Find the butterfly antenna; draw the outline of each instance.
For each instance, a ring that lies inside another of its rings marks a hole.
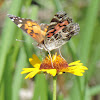
[[[22,42],[26,42],[27,41],[16,39],[16,41]]]
[[[22,40],[16,39],[16,41],[23,42],[31,43],[28,41]],[[33,44],[32,42],[31,44]]]

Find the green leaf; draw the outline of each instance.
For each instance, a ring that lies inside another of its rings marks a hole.
[[[12,45],[15,38],[16,25],[15,27],[14,23],[12,23],[10,19],[7,17],[6,17],[4,26],[5,26],[2,31],[2,35],[1,40],[2,42],[0,56],[0,83],[1,81],[5,67],[7,56]],[[21,8],[23,0],[13,0],[8,13],[11,14],[18,15],[21,10]]]
[[[47,88],[47,83],[44,75],[42,74],[40,74],[36,76],[35,79],[35,87],[33,100],[39,100],[39,98],[42,100],[48,100],[48,90],[47,92],[48,88],[47,90],[48,86]]]
[[[13,79],[12,92],[12,100],[19,100],[19,92],[22,85],[22,83],[24,80],[25,75],[23,75],[21,74],[22,68],[24,68],[28,66],[27,62],[27,58],[26,53],[23,47],[22,47],[19,54],[17,65],[17,67],[16,67]]]

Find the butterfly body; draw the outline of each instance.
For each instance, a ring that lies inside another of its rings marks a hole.
[[[8,15],[9,18],[20,28],[25,32],[31,36],[31,37],[37,41],[38,45],[39,48],[41,49],[45,49],[46,51],[50,51],[54,49],[56,49],[60,47],[70,40],[70,38],[74,35],[76,35],[79,31],[80,29],[79,24],[75,23],[73,23],[72,19],[68,17],[66,13],[64,12],[58,12],[51,21],[50,24],[38,24],[37,22],[30,19],[26,19],[18,17],[12,15]]]

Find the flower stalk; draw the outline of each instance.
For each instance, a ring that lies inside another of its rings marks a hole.
[[[56,86],[57,76],[53,77],[53,100],[56,100]]]

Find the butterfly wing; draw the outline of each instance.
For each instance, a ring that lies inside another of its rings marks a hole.
[[[80,29],[79,24],[75,23],[73,23],[72,19],[70,17],[69,18],[65,12],[58,12],[53,18],[48,26],[47,34],[46,34],[44,42],[47,49],[48,48],[50,50],[52,50],[58,48],[64,44],[69,40],[70,40],[70,38],[74,35],[76,35],[79,31]]]
[[[45,24],[41,24],[40,26],[37,22],[30,19],[26,19],[11,15],[8,15],[9,18],[20,28],[25,32],[28,34],[39,43],[41,43],[43,41],[46,34],[47,29],[47,25]]]
[[[67,27],[69,27],[69,25],[71,25],[73,23],[72,18],[68,17],[67,14],[65,12],[58,12],[57,14],[55,14],[48,27],[48,31],[47,31],[47,37],[50,37],[53,36],[54,34],[57,34],[58,32],[63,29],[64,30],[66,28],[66,29],[69,29]],[[66,31],[67,32],[67,31]],[[53,33],[53,34],[52,33]],[[52,35],[51,35],[52,34]]]

